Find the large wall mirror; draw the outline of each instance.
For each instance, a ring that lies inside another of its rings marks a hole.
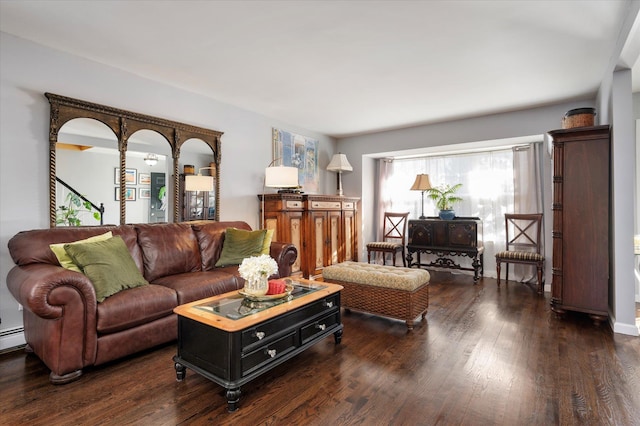
[[[50,106],[49,156],[50,160],[50,227],[107,224],[170,222],[198,219],[219,219],[219,176],[221,132],[52,94],[46,93]],[[195,173],[204,168],[202,172],[214,178],[214,190],[209,192],[191,193],[184,190],[184,176]]]

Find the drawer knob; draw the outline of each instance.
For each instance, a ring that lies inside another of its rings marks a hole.
[[[324,331],[326,329],[326,325],[324,324],[317,324],[316,327],[317,328],[322,331]]]
[[[325,303],[324,303],[326,307],[331,308],[335,305],[334,304],[333,301],[325,301]]]
[[[265,333],[263,332],[255,332],[255,336],[258,340],[262,340],[265,336]]]
[[[272,349],[270,350],[266,350],[266,354],[270,356],[272,358],[274,358],[277,352],[276,350]]]

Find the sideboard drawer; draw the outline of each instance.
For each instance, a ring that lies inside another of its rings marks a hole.
[[[303,203],[301,200],[298,200],[294,201],[286,201],[286,208],[289,209],[300,209],[303,207]]]
[[[312,201],[311,204],[311,209],[318,209],[322,210],[333,209],[340,210],[342,206],[341,202],[337,201],[336,202],[330,201]]]
[[[342,205],[342,209],[345,210],[353,210],[355,207],[355,203],[353,202],[343,202]]]

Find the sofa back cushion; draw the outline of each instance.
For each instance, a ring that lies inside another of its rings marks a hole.
[[[137,242],[137,235],[133,226],[129,225],[116,226],[111,225],[107,226],[73,227],[59,227],[47,229],[39,229],[20,232],[10,239],[8,243],[9,251],[14,262],[20,266],[36,263],[45,263],[55,265],[60,264],[56,256],[50,247],[51,244],[68,243],[74,242],[105,233],[111,231],[114,236],[118,235],[122,237],[138,268],[142,272],[143,264],[141,252]]]
[[[144,277],[151,282],[158,278],[181,273],[202,271],[200,250],[196,236],[189,223],[165,223],[163,224],[134,224],[138,237],[138,243],[142,252],[142,256],[144,267]]]
[[[225,237],[225,230],[228,228],[234,228],[251,231],[251,227],[246,222],[240,221],[214,222],[216,221],[193,221],[191,225],[197,237],[202,257],[202,270],[207,271],[213,270],[217,261],[220,257]]]

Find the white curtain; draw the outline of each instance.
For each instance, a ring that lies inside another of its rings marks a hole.
[[[417,219],[421,212],[421,192],[409,190],[413,183],[417,174],[424,173],[429,174],[432,186],[463,183],[458,195],[464,200],[453,206],[457,216],[468,217],[478,217],[483,221],[484,261],[484,276],[495,276],[495,257],[496,247],[504,246],[505,235],[504,224],[504,213],[514,211],[514,177],[513,154],[510,148],[490,151],[442,156],[436,156],[394,160],[392,170],[384,179],[380,179],[379,201],[378,206],[384,206],[391,211],[410,211],[409,219]],[[438,212],[433,202],[425,194],[424,211],[426,216],[437,216]],[[469,258],[455,257],[456,262],[466,267],[472,265]]]
[[[377,174],[378,180],[376,183],[374,204],[376,207],[376,213],[374,216],[374,224],[376,231],[376,241],[383,241],[384,212],[388,211],[394,211],[391,200],[392,196],[390,189],[385,183],[393,173],[394,167],[393,159],[382,158],[377,161]]]
[[[513,149],[514,185],[514,213],[538,213],[542,212],[542,185],[541,166],[542,144],[538,143],[533,143],[528,145],[515,147]]]
[[[525,146],[513,147],[514,169],[514,213],[543,213],[543,196],[542,192],[543,184],[543,178],[541,172],[543,149],[543,143],[532,143]],[[512,265],[513,273],[510,278],[516,280],[526,282],[537,280],[536,270],[534,266],[520,265]],[[544,254],[544,217],[541,232],[541,250]]]

